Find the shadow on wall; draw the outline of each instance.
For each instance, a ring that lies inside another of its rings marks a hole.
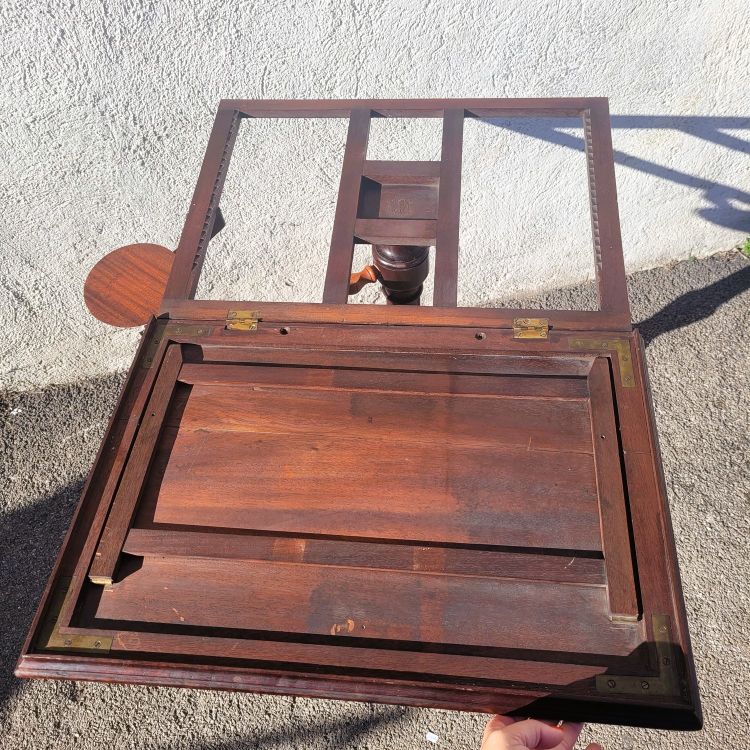
[[[656,163],[615,149],[614,154],[614,163],[700,191],[702,197],[711,205],[695,210],[697,215],[716,225],[739,231],[750,232],[750,192]],[[750,141],[725,131],[750,131],[750,117],[612,115],[611,122],[613,131],[624,129],[633,130],[674,130],[737,152],[750,155]],[[485,121],[514,132],[581,152],[585,149],[583,138],[570,133],[571,126],[575,127],[573,118],[550,118],[540,119],[490,119]]]

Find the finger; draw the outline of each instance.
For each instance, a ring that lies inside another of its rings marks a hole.
[[[502,729],[507,726],[516,722],[516,720],[510,717],[498,715],[494,715],[487,723],[484,730],[482,741],[483,746],[491,732]]]
[[[587,746],[586,750],[603,750],[603,747],[598,743],[591,743]]]
[[[559,728],[562,733],[562,738],[559,745],[554,750],[573,750],[577,740],[583,727],[583,723],[563,722]]]
[[[508,738],[508,747],[517,747],[533,748],[541,750],[550,750],[554,748],[566,748],[562,743],[565,737],[563,730],[548,725],[540,721],[530,719],[514,723],[503,730],[503,735]]]

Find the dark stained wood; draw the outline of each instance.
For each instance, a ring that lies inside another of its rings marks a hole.
[[[514,319],[521,317],[539,317],[541,311],[506,308],[453,308],[365,305],[316,304],[312,303],[278,303],[259,301],[225,301],[164,299],[160,313],[177,320],[214,321],[224,321],[229,309],[245,309],[258,310],[263,321],[286,323],[302,322],[352,324],[371,326],[385,325],[394,326],[462,326],[476,328],[481,326],[512,328]],[[545,311],[550,323],[560,330],[578,330],[629,331],[633,328],[628,315],[585,311]]]
[[[594,102],[584,113],[583,117],[587,159],[595,258],[595,269],[598,283],[600,309],[605,312],[618,312],[630,315],[619,219],[608,103],[605,98]]]
[[[455,307],[457,303],[460,203],[464,108],[451,108],[445,110],[443,121],[439,199],[435,256],[435,283],[433,295],[433,304],[437,307]]]
[[[638,644],[637,630],[613,626],[606,614],[606,592],[602,587],[469,576],[440,576],[400,571],[380,571],[376,578],[366,569],[257,561],[245,565],[242,561],[146,557],[141,568],[103,592],[98,609],[98,617],[114,621],[138,618],[140,622],[331,636],[359,641],[379,639],[409,643],[460,644],[494,648],[514,648],[522,637],[526,649],[573,651],[594,654],[605,651],[626,657]],[[560,623],[560,630],[553,632],[543,626],[550,618]]]
[[[346,303],[348,296],[348,281],[352,268],[354,227],[355,223],[364,163],[366,158],[369,135],[371,113],[368,109],[359,107],[351,111],[333,231],[324,287],[323,302],[337,304]]]
[[[174,259],[174,253],[167,248],[153,244],[141,243],[121,247],[105,255],[89,272],[84,285],[84,300],[91,314],[102,322],[121,327],[142,326],[158,313]]]
[[[196,290],[207,247],[215,225],[220,199],[240,121],[239,113],[231,109],[220,108],[217,113],[199,176],[176,252],[176,256],[165,292],[166,297],[184,299],[192,298]]]
[[[487,576],[597,585],[606,585],[604,561],[596,557],[582,557],[569,554],[535,554],[494,549],[473,549],[444,546],[423,546],[309,537],[291,537],[275,535],[210,533],[135,527],[130,530],[123,549],[128,554],[140,556],[268,561],[354,567],[372,570],[401,570],[469,576]]]
[[[379,116],[394,117],[441,117],[447,108],[463,107],[477,117],[572,115],[580,114],[594,103],[607,99],[579,98],[553,98],[489,99],[485,98],[386,100],[259,100],[227,99],[220,102],[219,109],[237,110],[250,117],[329,117],[346,118],[354,108],[367,107]]]
[[[591,397],[591,422],[602,530],[611,615],[615,620],[636,620],[640,613],[638,604],[631,551],[631,541],[627,513],[627,505],[624,493],[618,436],[614,413],[609,362],[607,358],[599,357],[594,361],[589,378]]]
[[[469,100],[306,102],[222,101],[157,321],[151,320],[16,668],[18,675],[257,691],[674,728],[699,728],[700,706],[642,348],[629,320],[605,99],[517,100]],[[597,312],[456,309],[462,119],[520,115],[579,114],[585,125],[601,309]],[[351,118],[326,285],[325,305],[192,300],[208,241],[222,223],[218,203],[239,121],[244,116],[326,116]],[[416,227],[437,242],[436,303],[445,307],[347,306],[353,242],[366,229],[417,242]],[[367,161],[369,116],[444,117],[441,162]],[[64,580],[70,582],[53,650],[45,650],[44,622]],[[543,315],[549,317],[549,336],[538,340],[513,338],[513,319]],[[228,310],[256,310],[260,321],[252,332],[225,329]],[[61,646],[67,636],[107,638],[108,655]],[[660,661],[654,642],[667,634],[671,664]],[[634,371],[625,384],[621,360],[629,346]],[[598,342],[593,350],[580,349],[581,339]]]
[[[182,361],[181,347],[172,345],[168,348],[126,466],[89,571],[89,578],[93,581],[111,581],[114,575],[125,538],[127,534],[145,478],[144,467],[148,467],[157,442],[163,421]]]
[[[328,369],[298,366],[293,369],[286,369],[275,366],[234,364],[198,364],[186,363],[179,374],[180,382],[191,384],[239,386],[256,389],[271,386],[275,389],[314,390],[318,391],[356,389],[360,391],[384,392],[379,374],[355,369]],[[519,396],[553,397],[557,399],[580,399],[588,396],[587,381],[582,377],[541,378],[516,375],[506,377],[488,378],[483,375],[464,374],[458,379],[452,373],[390,371],[388,392],[395,397],[400,394],[415,395],[449,392],[455,396],[468,395],[478,397]]]
[[[434,245],[436,234],[436,224],[435,220],[419,219],[380,218],[378,219],[357,219],[355,225],[353,234],[360,243],[371,244],[417,245]]]

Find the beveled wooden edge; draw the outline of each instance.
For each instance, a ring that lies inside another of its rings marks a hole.
[[[469,685],[449,686],[431,683],[419,684],[394,680],[378,681],[373,678],[304,674],[268,669],[247,669],[159,662],[131,661],[127,663],[113,659],[26,655],[20,659],[14,674],[21,678],[73,679],[120,684],[133,684],[241,691],[269,694],[356,701],[501,714],[547,719],[551,716],[565,716],[568,721],[589,721],[668,729],[697,730],[702,727],[702,716],[693,707],[664,700],[645,706],[640,700],[625,706],[610,705],[593,697],[557,699],[546,693],[513,689],[476,689]]]
[[[258,310],[261,321],[269,322],[354,324],[368,326],[385,325],[513,328],[514,318],[545,316],[549,321],[551,330],[632,331],[632,325],[629,314],[618,312],[605,313],[593,311],[452,307],[448,308],[436,307],[355,304],[349,305],[314,303],[283,303],[256,301],[228,301],[172,299],[163,299],[159,316],[179,320],[224,321],[229,310],[246,309]]]

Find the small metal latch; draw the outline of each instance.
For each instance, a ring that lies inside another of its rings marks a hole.
[[[240,310],[230,310],[227,314],[225,326],[226,330],[245,331],[253,331],[257,329],[257,325],[260,319],[258,311]]]
[[[513,320],[513,339],[548,339],[549,323],[547,318],[517,318]]]

